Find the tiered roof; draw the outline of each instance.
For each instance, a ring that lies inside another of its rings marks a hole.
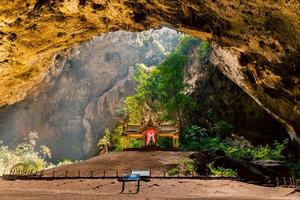
[[[168,124],[159,124],[157,127],[152,120],[153,119],[151,119],[147,121],[147,122],[144,126],[142,125],[128,125],[124,126],[124,128],[123,135],[132,134],[142,134],[143,132],[144,131],[149,128],[153,128],[160,132],[161,133],[178,133],[179,131],[176,125]]]

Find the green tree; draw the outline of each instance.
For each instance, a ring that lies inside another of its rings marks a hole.
[[[51,149],[45,145],[41,145],[43,146],[40,146],[40,150],[41,148],[40,152],[42,155],[43,159],[47,158],[51,159],[52,156]]]
[[[135,89],[135,95],[125,98],[125,105],[127,112],[127,121],[131,123],[138,123],[143,116],[154,117],[158,121],[163,121],[178,122],[181,128],[185,125],[188,120],[188,115],[195,105],[193,101],[185,92],[189,86],[184,82],[184,68],[188,61],[188,54],[192,45],[199,45],[199,40],[192,37],[183,37],[177,49],[166,57],[167,58],[155,68],[148,68],[141,64],[136,66],[136,71],[134,79],[137,85]]]
[[[103,137],[98,141],[98,146],[101,148],[105,148],[105,152],[108,152],[108,147],[111,143],[111,133],[109,129],[105,128]]]
[[[191,110],[195,107],[193,100],[185,92],[189,85],[185,83],[184,78],[184,68],[188,61],[188,54],[193,45],[198,45],[200,41],[192,37],[183,37],[177,49],[166,57],[166,59],[158,65],[156,69],[151,73],[144,90],[148,91],[147,95],[150,100],[150,104],[154,102],[156,105],[156,109],[151,109],[154,110],[160,110],[160,117],[165,121],[171,121],[178,122],[181,128],[185,125],[184,123],[188,118],[187,116],[190,110]]]

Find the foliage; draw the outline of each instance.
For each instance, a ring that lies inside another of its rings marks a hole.
[[[24,138],[25,142],[18,145],[17,146],[15,150],[9,150],[7,146],[4,146],[2,142],[1,141],[0,154],[0,168],[8,170],[27,171],[37,171],[41,170],[46,167],[47,163],[41,155],[40,157],[39,153],[38,153],[34,151],[36,143],[36,141],[38,138],[38,133],[34,131],[32,131]]]
[[[280,160],[284,159],[283,151],[286,147],[288,140],[283,141],[282,143],[275,141],[273,145],[269,145],[253,147],[234,146],[223,141],[219,135],[222,133],[228,133],[233,127],[224,121],[220,120],[216,117],[215,113],[209,110],[208,116],[211,121],[215,122],[209,130],[196,125],[191,126],[183,131],[181,138],[181,149],[184,150],[196,151],[199,150],[207,150],[214,151],[219,150],[224,151],[227,156],[231,158],[238,159],[247,158],[253,160],[258,160],[262,159],[269,160]]]
[[[296,162],[293,162],[289,163],[289,167],[292,173],[292,175],[298,179],[300,179],[300,161]]]
[[[64,160],[57,163],[59,164],[55,165],[58,167],[60,166],[72,164],[77,162],[78,161],[74,161],[67,159]]]
[[[190,141],[189,145],[184,146],[185,150],[210,150],[212,151],[221,150],[225,152],[226,156],[236,159],[248,158],[252,160],[280,160],[284,159],[284,157],[283,152],[286,147],[288,140],[286,140],[282,143],[275,141],[273,145],[272,146],[266,145],[267,146],[248,147],[234,146],[227,143],[221,140],[221,138],[217,136],[207,136],[203,137],[197,141]]]
[[[46,165],[44,160],[39,158],[32,160],[30,159],[21,161],[14,165],[11,169],[17,171],[27,172],[31,172],[40,171],[44,169]]]
[[[51,153],[51,149],[45,145],[43,145],[39,148],[42,149],[40,151],[42,155],[42,156],[44,159],[47,158],[51,159],[52,155]]]
[[[167,175],[174,176],[179,174],[190,175],[195,171],[195,167],[193,162],[190,159],[186,158],[182,158],[184,159],[180,160],[179,164],[178,164],[170,169],[169,169],[167,173],[169,174]]]
[[[196,125],[194,125],[188,128],[184,131],[183,130],[182,139],[184,139],[184,143],[189,143],[191,141],[195,141],[203,137],[207,136],[207,129]]]
[[[237,171],[233,169],[220,167],[214,167],[213,164],[215,163],[210,163],[206,166],[208,167],[211,174],[216,176],[229,177],[236,177],[237,175]]]
[[[168,138],[163,137],[159,138],[158,143],[159,147],[164,148],[172,148],[173,146],[173,142],[172,138]]]
[[[39,171],[45,168],[55,167],[55,165],[46,161],[45,159],[51,159],[51,149],[44,145],[40,146],[40,151],[34,151],[37,142],[38,136],[37,132],[34,131],[29,133],[27,137],[24,138],[24,143],[19,144],[15,149],[9,149],[7,145],[6,147],[1,140],[0,143],[0,172],[2,173],[6,170],[6,173],[11,170],[19,171],[22,172]]]
[[[189,159],[185,158],[183,158],[181,164],[182,162],[183,170],[185,175],[192,174],[195,169],[194,165]]]
[[[203,55],[201,56],[206,56],[210,55],[211,51],[211,47],[209,42],[204,40],[204,41],[201,42],[198,49],[199,54]]]
[[[153,50],[161,54],[167,55],[169,53],[167,49],[172,49],[173,45],[176,45],[179,41],[180,33],[178,33],[167,31],[162,32],[158,34],[157,35],[157,30],[151,29],[149,31],[137,33],[137,42],[139,46],[141,51],[144,51],[152,45]],[[171,48],[170,47],[171,44]]]
[[[167,174],[170,176],[174,176],[179,174],[179,166],[176,166],[172,168],[167,171]]]
[[[122,151],[123,149],[123,141],[122,137],[123,127],[124,126],[121,125],[117,126],[113,131],[113,135],[112,133],[111,140],[112,150],[115,151]]]
[[[147,106],[146,103],[146,92],[145,87],[149,75],[147,73],[147,67],[143,64],[137,64],[136,67],[135,74],[133,78],[137,85],[135,89],[135,95],[126,97],[124,103],[125,109],[127,112],[127,122],[135,124],[139,123],[143,115],[143,113]]]
[[[132,145],[132,148],[141,148],[143,145],[143,141],[140,139],[131,138],[130,140],[132,141],[130,141]]]
[[[101,148],[105,148],[106,152],[108,152],[108,147],[111,143],[111,133],[109,129],[105,128],[103,137],[100,140],[99,138],[98,145]]]
[[[146,66],[140,64],[136,66],[136,72],[134,78],[137,85],[135,89],[135,95],[126,98],[124,102],[125,109],[127,112],[127,122],[132,123],[139,123],[139,120],[144,116],[155,117],[159,121],[179,122],[181,128],[185,124],[185,120],[189,120],[187,116],[190,110],[192,110],[195,106],[193,101],[185,92],[188,86],[184,81],[184,66],[188,63],[188,58],[187,54],[192,45],[198,45],[200,41],[192,37],[183,37],[177,49],[171,53],[155,68],[146,68]]]
[[[213,124],[214,125],[210,128],[210,132],[214,134],[220,135],[221,134],[226,134],[230,133],[231,130],[232,132],[233,126],[225,121],[221,120],[220,120]]]

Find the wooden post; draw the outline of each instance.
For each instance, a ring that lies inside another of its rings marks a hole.
[[[116,171],[116,176],[118,179],[119,175],[117,174],[119,174],[117,169]]]
[[[175,145],[175,139],[173,135],[172,139],[173,143],[173,148],[177,147]]]
[[[292,181],[294,186],[296,186],[295,178],[293,177],[292,176]]]
[[[285,187],[287,184],[286,183],[286,179],[287,178],[283,177],[283,182]]]
[[[105,178],[106,172],[104,169],[103,178]]]
[[[140,189],[140,180],[139,178],[137,185],[137,191],[136,192],[138,193]]]
[[[55,170],[53,170],[52,174],[52,178],[56,177],[55,176]]]
[[[80,177],[80,169],[78,172],[78,177]]]
[[[293,182],[291,177],[289,178],[290,184],[291,188],[293,186]]]
[[[276,177],[276,184],[278,188],[280,184],[279,182],[279,178],[277,177]]]
[[[90,177],[93,177],[93,170],[91,170]]]
[[[124,138],[124,147],[125,149],[128,148],[128,139],[126,135]]]
[[[194,169],[192,172],[192,177],[194,177]]]
[[[66,170],[65,172],[65,176],[66,178],[68,174],[68,170]]]

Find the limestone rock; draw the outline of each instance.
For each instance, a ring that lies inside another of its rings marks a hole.
[[[0,113],[0,138],[11,147],[22,142],[27,133],[33,130],[39,133],[39,144],[46,144],[53,150],[53,160],[70,159],[80,159],[94,155],[98,153],[97,143],[103,132],[104,128],[113,128],[118,120],[117,110],[126,96],[133,94],[134,90],[134,84],[132,80],[134,66],[138,63],[144,63],[149,66],[156,65],[166,56],[167,52],[175,48],[179,40],[179,34],[175,31],[167,29],[163,29],[158,31],[152,30],[142,33],[132,33],[120,31],[103,35],[92,40],[78,47],[71,50],[69,54],[62,56],[56,56],[56,65],[43,82],[35,91],[31,93],[22,101],[11,106],[4,107]],[[153,43],[148,41],[153,39]],[[164,45],[164,49],[159,48]]]
[[[1,0],[0,5],[0,86],[0,105],[14,104],[22,99],[47,77],[47,73],[53,68],[53,56],[57,53],[65,50],[74,44],[82,42],[102,33],[121,29],[135,31],[144,30],[150,27],[168,26],[200,38],[206,38],[212,40],[216,43],[215,54],[219,68],[222,72],[239,86],[267,111],[283,124],[294,139],[299,140],[300,132],[300,86],[299,82],[300,50],[300,2],[296,0],[255,0],[251,1],[237,0],[162,0],[158,1],[104,0],[30,0],[26,1],[18,0]]]

